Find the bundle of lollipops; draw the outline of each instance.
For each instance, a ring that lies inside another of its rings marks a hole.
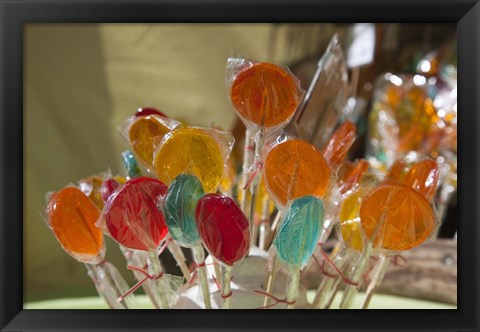
[[[388,146],[395,158],[381,158],[374,154],[355,161],[348,160],[348,153],[357,136],[355,124],[340,117],[325,141],[312,144],[311,137],[297,137],[283,130],[294,119],[299,119],[314,94],[301,89],[298,79],[284,66],[232,58],[227,61],[227,89],[233,108],[246,127],[243,162],[238,173],[235,161],[229,158],[235,141],[232,134],[217,129],[185,126],[154,108],[141,108],[119,128],[130,147],[122,153],[124,175],[100,174],[90,176],[47,196],[46,221],[64,250],[73,257],[86,265],[97,290],[111,308],[136,308],[135,291],[142,286],[153,308],[328,308],[336,295],[341,296],[340,308],[352,308],[355,297],[362,296],[364,309],[380,283],[389,263],[401,261],[401,253],[417,246],[434,237],[440,222],[436,212],[437,189],[450,179],[448,171],[429,154],[435,149],[437,158],[450,148],[431,126],[440,121],[427,90],[428,86],[393,86],[382,82],[370,130],[376,133],[374,146]],[[138,282],[129,286],[111,263],[105,261],[105,235],[115,239],[125,256],[125,267],[131,270]],[[302,272],[311,265],[317,265],[323,272],[318,279],[318,287],[307,292],[301,281]],[[171,252],[183,275],[167,274],[159,256],[165,249]],[[410,107],[415,115],[410,120],[394,121],[397,113]],[[310,132],[320,124],[311,122],[299,132]],[[336,243],[332,252],[323,248],[327,239]],[[418,126],[408,129],[408,122],[419,124],[429,123],[428,130]],[[184,249],[191,249],[193,262],[187,262]],[[337,96],[333,95],[322,104],[334,104]],[[397,127],[407,132],[401,139]],[[328,56],[339,55],[330,48]]]

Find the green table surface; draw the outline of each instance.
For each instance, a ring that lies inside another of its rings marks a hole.
[[[427,301],[415,299],[381,294],[375,294],[370,303],[369,309],[457,309],[456,305]],[[104,301],[99,297],[86,297],[82,298],[62,298],[51,300],[24,303],[24,309],[108,309]],[[152,308],[148,298],[144,295],[137,295],[138,309],[148,309]],[[354,307],[359,307],[363,296],[357,296],[354,303]],[[337,296],[332,306],[333,309],[337,309],[341,296]],[[308,293],[309,302],[313,299],[314,291]]]

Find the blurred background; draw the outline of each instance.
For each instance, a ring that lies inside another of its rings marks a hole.
[[[45,194],[91,175],[111,170],[113,174],[123,174],[120,153],[129,146],[116,129],[140,107],[156,107],[173,118],[191,125],[202,126],[215,126],[234,133],[237,140],[234,153],[239,154],[243,147],[244,125],[237,119],[228,98],[225,82],[225,67],[228,56],[236,56],[287,65],[300,80],[306,91],[316,71],[318,62],[333,35],[338,34],[340,43],[347,49],[351,40],[353,24],[29,24],[25,26],[24,63],[24,302],[62,297],[95,296],[96,292],[83,264],[78,263],[63,251],[41,217],[41,212],[45,207]],[[376,77],[385,72],[414,73],[419,60],[428,53],[448,45],[455,51],[456,26],[452,24],[375,24],[375,46],[373,62],[360,68],[358,95],[370,102]],[[130,285],[135,282],[130,272],[119,268],[125,265],[123,256],[112,240],[107,239],[107,259],[117,266]],[[452,238],[456,230],[456,200],[452,200],[445,223],[440,232],[441,237]],[[352,157],[363,157],[365,150],[365,124],[368,111],[358,120],[359,138]]]

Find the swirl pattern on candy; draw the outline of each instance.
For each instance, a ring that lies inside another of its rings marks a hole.
[[[119,243],[127,248],[146,251],[156,249],[167,234],[167,228],[163,213],[157,209],[156,201],[159,196],[163,196],[167,191],[167,187],[160,181],[156,179],[145,177],[136,177],[126,182],[118,191],[111,195],[105,205],[103,213],[106,227],[111,236]]]
[[[164,204],[164,210],[166,221],[170,234],[175,241],[184,247],[192,247],[199,244],[200,239],[195,218],[195,211],[198,201],[205,193],[202,185],[198,178],[193,175],[187,174],[179,174],[171,184],[167,192]]]
[[[289,204],[283,217],[281,225],[275,238],[274,243],[279,258],[286,263],[292,266],[298,267],[302,267],[306,265],[314,252],[323,222],[324,218],[324,209],[322,201],[319,198],[311,196],[305,196],[296,199]]]

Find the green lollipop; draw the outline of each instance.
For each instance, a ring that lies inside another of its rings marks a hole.
[[[181,174],[174,179],[167,192],[165,202],[164,211],[166,218],[166,222],[171,236],[175,242],[184,247],[191,248],[199,245],[200,240],[195,219],[195,209],[198,201],[205,193],[201,182],[196,176],[188,174]]]
[[[298,295],[298,290],[301,268],[306,265],[314,252],[324,220],[324,209],[322,201],[318,198],[311,196],[303,196],[292,201],[287,207],[282,223],[274,241],[274,245],[280,260],[287,264],[289,268],[289,279],[287,287],[287,302],[289,308],[293,308]]]
[[[200,241],[199,235],[195,218],[195,211],[198,200],[205,194],[203,186],[201,182],[196,176],[188,174],[179,174],[173,181],[167,191],[164,202],[164,212],[168,229],[173,240],[180,246],[192,249],[194,259],[197,266],[200,283],[203,293],[205,308],[210,309],[211,307],[210,297],[204,260],[204,251]]]

